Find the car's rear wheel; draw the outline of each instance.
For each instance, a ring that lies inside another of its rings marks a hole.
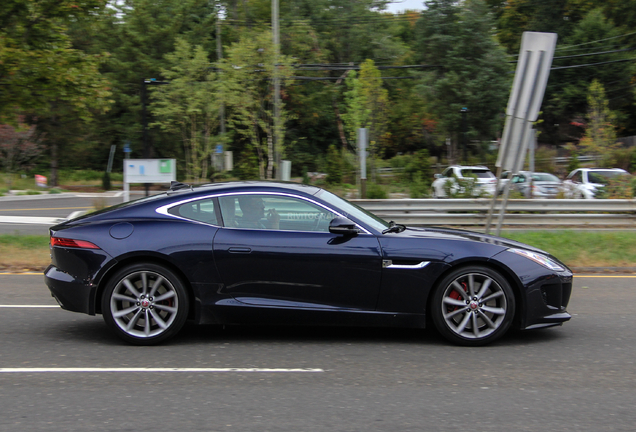
[[[490,343],[501,337],[509,328],[513,320],[515,308],[515,300],[513,292],[509,284],[501,274],[487,267],[478,265],[458,269],[450,273],[438,284],[431,300],[430,311],[433,322],[438,331],[448,340],[459,345],[472,346],[478,346]]]
[[[172,271],[158,265],[150,263],[139,263],[121,269],[110,279],[105,289],[102,299],[102,312],[106,323],[119,337],[130,343],[138,345],[152,345],[166,340],[172,337],[181,329],[185,322],[188,314],[188,300],[186,291],[182,282]]]

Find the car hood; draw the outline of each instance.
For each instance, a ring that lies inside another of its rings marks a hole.
[[[432,238],[452,240],[459,240],[490,244],[506,248],[517,248],[529,250],[547,255],[551,255],[546,252],[537,248],[526,244],[501,237],[476,232],[445,228],[437,228],[429,227],[425,228],[407,227],[407,229],[398,235],[401,237],[422,238]]]

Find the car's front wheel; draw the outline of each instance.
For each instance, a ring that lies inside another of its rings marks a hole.
[[[188,314],[188,300],[185,288],[179,277],[169,270],[156,264],[148,263],[140,263],[123,268],[111,277],[102,296],[102,312],[106,323],[116,334],[124,340],[135,345],[152,345],[166,340],[172,337],[181,329],[185,322]]]
[[[515,300],[513,292],[509,284],[501,274],[485,266],[478,265],[458,269],[447,275],[437,286],[432,296],[430,308],[431,316],[437,330],[448,340],[459,345],[472,346],[478,346],[488,344],[503,336],[512,323],[515,309]]]

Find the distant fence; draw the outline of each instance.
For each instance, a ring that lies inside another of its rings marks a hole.
[[[587,226],[636,227],[636,200],[612,200],[535,199],[531,200],[509,200],[504,221],[505,226]],[[492,199],[479,199],[398,199],[376,200],[351,200],[358,205],[385,219],[408,225],[430,225],[471,226],[486,225],[487,215]],[[493,222],[496,223],[502,201],[498,201]]]

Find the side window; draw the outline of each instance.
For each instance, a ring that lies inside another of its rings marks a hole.
[[[329,223],[336,215],[319,206],[301,199],[285,196],[250,194],[248,195],[240,195],[219,197],[220,207],[225,227],[294,231],[307,231],[328,232]]]
[[[576,173],[575,174],[573,177],[573,181],[580,183],[584,182],[583,181],[582,176],[582,172],[580,171]]]
[[[442,177],[451,177],[452,175],[452,168],[446,168],[442,173]]]
[[[171,208],[167,211],[173,215],[197,221],[218,225],[214,202],[212,198],[200,200],[185,203]]]

